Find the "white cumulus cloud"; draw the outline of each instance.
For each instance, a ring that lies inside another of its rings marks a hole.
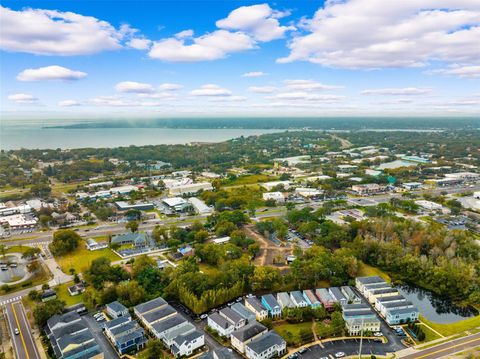
[[[461,78],[480,78],[480,65],[461,66],[461,65],[454,64],[446,68],[429,71],[428,73],[433,74],[451,75],[460,77]]]
[[[81,106],[81,103],[75,100],[63,100],[58,102],[58,106],[63,107],[68,107]]]
[[[292,26],[281,26],[278,19],[288,15],[290,13],[276,11],[267,4],[260,4],[256,5],[239,7],[231,12],[227,17],[216,22],[217,27],[224,29],[235,30],[239,30],[252,35],[256,40],[264,42],[284,37],[286,31],[296,29]]]
[[[302,22],[304,33],[297,35],[289,42],[290,54],[277,62],[307,61],[325,66],[339,68],[358,68],[369,69],[395,67],[413,67],[426,66],[432,61],[441,61],[449,63],[460,63],[468,65],[478,64],[480,60],[478,43],[480,36],[480,2],[465,0],[444,0],[390,1],[387,6],[384,0],[347,0],[343,1],[328,1],[315,14],[313,18]]]
[[[62,80],[67,81],[78,80],[86,77],[87,73],[79,71],[75,71],[61,66],[53,65],[45,67],[25,69],[17,75],[17,80],[22,81],[31,81],[54,80]]]
[[[140,50],[144,50],[149,49],[152,43],[152,41],[148,39],[144,38],[133,38],[127,42],[127,46],[134,49]]]
[[[133,35],[130,29],[126,26],[117,29],[109,23],[90,16],[85,16],[71,12],[63,12],[55,10],[36,9],[28,8],[16,11],[0,6],[0,23],[2,23],[2,30],[0,34],[0,48],[7,51],[16,52],[24,52],[41,55],[55,55],[66,56],[92,54],[107,50],[115,50],[122,47],[122,40]]]
[[[13,94],[8,96],[8,99],[15,102],[19,104],[33,104],[38,102],[38,98],[32,95],[23,93],[16,93],[18,94]]]
[[[410,96],[423,95],[431,93],[433,89],[427,88],[405,87],[407,88],[390,88],[372,89],[368,89],[361,91],[361,94],[366,95],[382,95],[405,96]]]
[[[301,90],[305,91],[316,90],[330,90],[343,88],[342,86],[324,85],[326,84],[319,83],[312,80],[306,80],[299,79],[295,80],[285,80],[284,82],[287,88],[295,90]]]
[[[135,82],[131,81],[125,81],[123,82],[117,83],[115,86],[116,91],[126,93],[150,93],[154,92],[154,88],[151,84]]]
[[[270,86],[252,86],[247,89],[251,92],[258,93],[272,93],[276,91],[277,89],[276,87]]]
[[[174,91],[179,90],[183,88],[183,85],[174,83],[164,83],[160,85],[159,84],[159,89],[163,91]]]
[[[250,71],[252,72],[247,72],[243,74],[242,73],[242,77],[252,78],[257,77],[261,77],[267,75],[264,72],[260,71]]]
[[[194,90],[189,93],[192,96],[201,96],[222,97],[231,96],[232,92],[229,90],[221,87],[215,84],[205,84],[199,88]]]
[[[255,44],[252,38],[241,32],[231,32],[223,30],[218,30],[187,41],[184,37],[180,39],[173,37],[154,42],[149,54],[151,58],[172,62],[190,62],[214,60],[224,58],[228,54],[243,51],[254,48]]]

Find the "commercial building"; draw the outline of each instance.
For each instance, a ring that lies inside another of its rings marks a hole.
[[[261,183],[260,186],[270,192],[280,186],[284,188],[283,189],[287,190],[291,185],[291,182],[289,181],[271,181],[273,182],[269,182]]]
[[[9,216],[15,214],[25,214],[30,213],[32,209],[29,205],[25,205],[13,206],[9,207],[4,205],[0,208],[0,217],[5,216]],[[7,201],[7,205],[9,204]]]
[[[37,219],[31,216],[27,216],[23,214],[14,214],[0,217],[0,225],[6,225],[12,230],[28,230],[36,228],[37,224]]]
[[[212,213],[213,213],[214,209],[212,207],[208,206],[207,206],[205,202],[195,197],[192,197],[188,199],[188,201],[192,206],[196,213],[200,215],[208,215]]]
[[[374,183],[368,183],[370,184],[366,184],[352,185],[351,188],[352,192],[361,196],[377,194],[381,193],[385,193],[388,189],[387,190],[387,186]]]
[[[163,204],[167,206],[171,211],[176,212],[183,212],[191,208],[191,204],[186,199],[179,197],[173,197],[169,198],[166,198],[162,200]]]
[[[209,182],[200,182],[198,183],[194,183],[182,185],[177,186],[169,188],[169,194],[173,196],[178,196],[194,194],[200,191],[206,191],[213,190],[212,184]]]
[[[274,192],[266,192],[262,194],[262,197],[264,201],[272,200],[276,202],[277,203],[284,203],[285,201],[285,197],[283,193],[278,191]]]
[[[313,188],[305,188],[301,187],[303,188],[296,188],[294,192],[295,194],[305,198],[315,198],[321,196],[324,192],[321,190],[320,190]]]
[[[416,182],[406,182],[408,183],[404,183],[401,185],[402,187],[403,188],[409,191],[410,191],[422,188],[422,183]]]
[[[441,211],[443,208],[443,206],[434,202],[426,200],[416,200],[414,203],[416,204],[424,210],[431,211]]]
[[[138,203],[130,204],[129,202],[123,201],[118,201],[114,203],[119,211],[138,210],[153,210],[154,208],[154,204],[152,203]]]
[[[249,343],[245,345],[245,356],[249,359],[267,359],[280,356],[286,352],[286,341],[273,331],[271,331],[253,340]]]

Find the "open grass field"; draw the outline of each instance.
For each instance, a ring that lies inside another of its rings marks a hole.
[[[112,261],[116,261],[122,259],[114,253],[111,249],[107,248],[99,250],[91,251],[88,250],[84,242],[81,242],[79,247],[73,252],[69,254],[62,256],[56,257],[56,260],[59,265],[64,273],[69,273],[70,268],[74,268],[77,273],[83,272],[88,269],[92,261],[96,259],[101,257],[105,257]]]
[[[428,320],[421,315],[420,316],[420,321],[426,324],[443,335],[448,336],[474,329],[480,326],[480,315],[462,320],[454,323],[444,324],[436,323]]]
[[[379,276],[383,278],[386,282],[391,282],[391,279],[388,274],[375,267],[366,264],[360,261],[359,262],[359,266],[358,275],[359,277],[364,276]]]
[[[423,331],[425,334],[425,339],[422,341],[416,341],[417,344],[420,344],[429,342],[441,338],[438,334],[433,331],[428,327],[424,325],[419,325],[419,326]]]
[[[278,179],[278,177],[265,175],[263,174],[252,174],[254,175],[250,175],[240,176],[233,180],[226,180],[223,185],[230,186],[247,185],[254,184],[262,182],[274,181]]]
[[[66,304],[66,306],[71,306],[79,303],[83,301],[83,293],[76,296],[71,296],[68,291],[68,287],[74,285],[73,280],[72,282],[68,282],[60,285],[54,288],[57,293],[57,295],[58,299],[64,301]]]
[[[287,323],[283,323],[278,325],[274,325],[273,329],[281,336],[286,339],[286,333],[289,332],[295,337],[298,337],[301,331],[303,330],[307,330],[311,331],[312,323],[313,322],[308,321],[308,322],[292,324]]]

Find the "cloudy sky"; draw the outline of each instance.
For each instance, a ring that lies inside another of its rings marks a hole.
[[[1,1],[0,11],[1,107],[3,118],[46,116],[68,118],[122,114],[127,116],[244,115],[474,115],[480,112],[480,0],[358,0],[249,2],[245,1],[47,1]]]

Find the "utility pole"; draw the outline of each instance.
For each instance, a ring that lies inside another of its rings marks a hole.
[[[362,346],[363,340],[363,333],[364,321],[364,317],[362,317],[361,324],[360,340],[359,351],[359,359],[361,359]]]

